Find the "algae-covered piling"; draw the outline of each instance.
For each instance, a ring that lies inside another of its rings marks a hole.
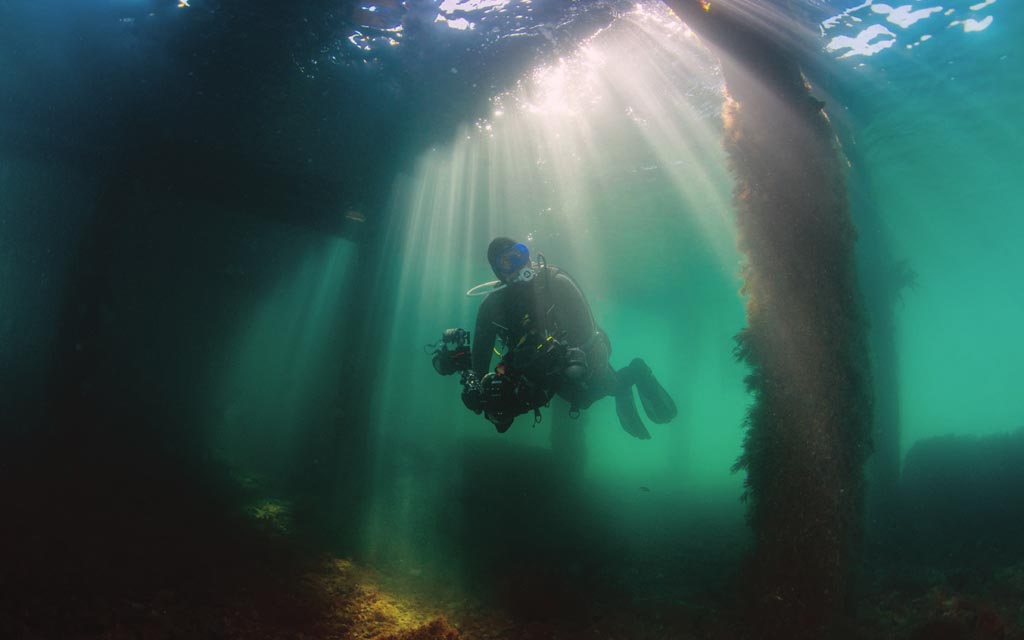
[[[843,160],[821,102],[814,98],[800,71],[795,42],[780,41],[772,30],[756,31],[757,18],[718,2],[713,12],[686,2],[674,2],[678,13],[719,52],[729,97],[724,114],[725,142],[736,184],[734,193],[740,248],[745,257],[743,291],[747,299],[747,326],[738,337],[736,354],[752,368],[746,382],[754,400],[748,415],[744,451],[736,467],[745,471],[750,520],[757,540],[749,575],[751,613],[767,637],[812,637],[835,634],[852,599],[852,579],[858,559],[863,516],[863,467],[869,453],[871,402],[865,325],[854,263],[855,232],[849,214]]]

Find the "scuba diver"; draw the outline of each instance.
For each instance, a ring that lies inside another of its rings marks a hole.
[[[569,401],[573,418],[600,398],[610,395],[615,398],[617,415],[624,431],[639,439],[652,437],[639,416],[632,391],[635,385],[646,415],[653,423],[664,424],[676,417],[677,407],[643,360],[636,358],[625,368],[614,371],[610,364],[611,342],[594,320],[591,309],[578,285],[566,272],[547,263],[542,254],[533,262],[526,246],[509,238],[497,237],[488,246],[487,258],[498,280],[473,287],[466,295],[486,295],[479,309],[471,348],[468,330],[448,329],[434,352],[434,366],[441,374],[463,371],[463,401],[468,408],[490,420],[501,434],[508,430],[515,417],[533,410],[536,422],[540,421],[539,407],[547,405],[555,394]],[[506,350],[492,373],[490,366],[497,339]]]

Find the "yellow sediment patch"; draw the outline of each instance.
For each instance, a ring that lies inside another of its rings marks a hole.
[[[347,559],[334,559],[326,562],[323,571],[311,577],[318,587],[334,604],[328,625],[331,629],[332,637],[377,640],[454,640],[461,637],[458,630],[449,625],[441,613],[426,607],[414,600],[386,590],[381,586],[379,578],[372,570],[362,567]]]

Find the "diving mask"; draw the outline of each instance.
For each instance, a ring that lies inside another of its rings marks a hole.
[[[536,275],[537,269],[531,264],[529,250],[524,244],[519,243],[510,247],[498,255],[493,266],[495,272],[502,281],[510,284],[530,282]]]
[[[493,292],[507,287],[511,285],[531,282],[538,274],[545,264],[542,255],[538,254],[539,263],[531,263],[528,247],[520,243],[509,247],[498,255],[492,264],[492,268],[495,274],[499,276],[500,280],[486,282],[473,287],[466,292],[466,296],[485,296]]]

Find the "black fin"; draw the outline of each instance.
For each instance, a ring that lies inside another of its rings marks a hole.
[[[630,367],[635,371],[637,389],[644,410],[650,420],[657,424],[664,424],[673,420],[678,413],[676,404],[656,379],[650,369],[642,359],[637,358],[630,363]]]
[[[631,389],[628,389],[615,395],[616,412],[622,427],[627,433],[636,438],[646,440],[652,437],[640,418]]]

